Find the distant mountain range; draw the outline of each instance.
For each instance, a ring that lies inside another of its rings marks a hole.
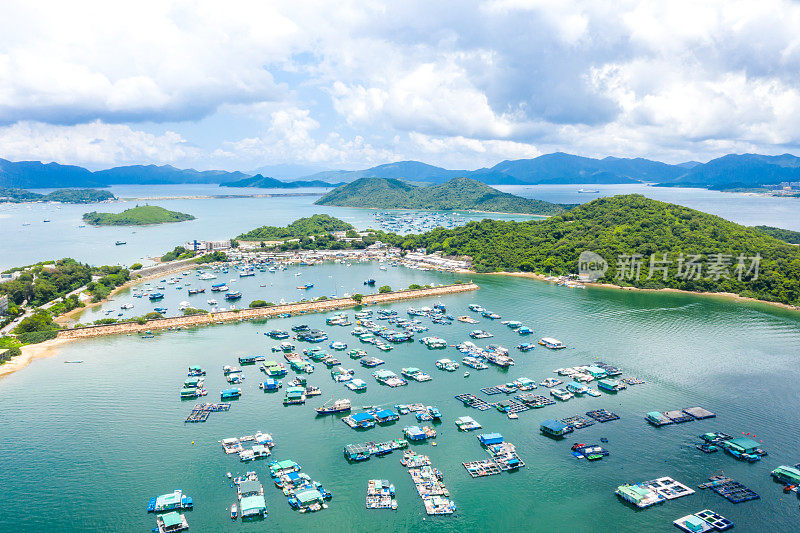
[[[338,187],[315,202],[314,204],[350,207],[393,209],[460,210],[547,215],[557,214],[572,206],[568,206],[522,197],[499,191],[481,182],[468,178],[458,177],[441,184],[424,187],[418,187],[397,179],[388,178],[360,178],[353,182]]]
[[[117,167],[93,172],[81,167],[34,161],[12,162],[0,158],[0,187],[29,188],[97,187],[120,184],[152,184],[205,183],[236,187],[253,186],[276,188],[303,187],[354,181],[363,178],[391,178],[414,182],[443,183],[456,177],[466,177],[491,185],[567,184],[617,184],[645,182],[666,186],[699,187],[718,189],[749,188],[775,184],[785,181],[800,181],[800,158],[787,154],[776,156],[753,154],[731,154],[703,163],[691,161],[674,165],[641,158],[590,158],[558,152],[529,159],[504,161],[492,167],[473,170],[451,170],[416,161],[404,161],[385,164],[362,170],[333,170],[298,176],[303,171],[312,168],[299,165],[279,165],[261,168],[292,179],[288,182],[264,176],[264,172],[245,173],[217,170],[199,171],[192,169],[179,169],[169,165],[137,165]]]

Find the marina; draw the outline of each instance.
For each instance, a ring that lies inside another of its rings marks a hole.
[[[626,525],[667,525],[692,510],[654,518],[651,511],[633,516],[618,505],[607,505],[615,487],[631,479],[652,479],[652,462],[670,458],[670,475],[694,486],[706,480],[711,467],[695,474],[683,459],[675,469],[675,457],[699,457],[698,463],[707,463],[707,456],[689,445],[693,437],[711,429],[755,429],[771,453],[776,450],[774,430],[764,430],[759,423],[749,422],[721,401],[698,391],[688,395],[685,390],[693,381],[684,375],[675,391],[652,377],[653,358],[636,359],[616,341],[598,344],[596,335],[589,339],[576,332],[559,330],[556,319],[565,320],[564,314],[549,319],[516,310],[513,297],[507,305],[492,298],[491,287],[481,284],[482,290],[415,302],[415,308],[430,307],[438,300],[454,315],[463,314],[471,302],[480,302],[496,313],[558,336],[570,345],[566,350],[537,352],[516,358],[516,365],[505,369],[494,364],[481,371],[468,367],[472,375],[465,379],[462,372],[439,371],[435,362],[443,358],[461,362],[462,357],[472,357],[451,346],[470,339],[468,334],[475,326],[455,321],[450,325],[433,323],[429,317],[418,317],[429,331],[413,333],[415,340],[428,335],[448,340],[448,347],[432,354],[419,342],[393,344],[394,350],[385,354],[373,344],[350,341],[349,331],[358,327],[357,320],[375,322],[397,331],[404,331],[389,319],[396,315],[404,319],[405,305],[392,303],[363,308],[373,314],[356,318],[353,311],[333,310],[318,315],[307,313],[281,318],[236,322],[224,327],[187,329],[154,336],[143,353],[138,336],[110,336],[89,340],[65,348],[64,360],[84,359],[84,365],[70,367],[54,357],[53,363],[93,374],[104,369],[96,363],[121,354],[130,363],[119,376],[104,374],[100,382],[114,384],[113,390],[134,405],[149,405],[162,389],[173,399],[163,401],[165,415],[175,406],[179,410],[166,418],[165,425],[180,423],[193,403],[180,405],[176,394],[186,378],[189,365],[208,372],[198,376],[212,395],[231,386],[242,390],[240,398],[222,405],[237,405],[226,414],[210,416],[205,424],[186,424],[188,438],[168,439],[164,442],[181,441],[180,454],[170,456],[179,465],[182,455],[204,453],[190,442],[215,441],[236,433],[235,428],[252,426],[252,421],[268,417],[270,434],[280,443],[263,460],[257,447],[253,455],[236,453],[226,457],[232,462],[216,464],[214,457],[203,457],[205,467],[198,473],[178,473],[182,480],[179,485],[195,498],[195,508],[187,515],[193,530],[207,525],[222,530],[232,523],[230,508],[235,502],[238,522],[242,509],[223,474],[239,465],[258,470],[260,478],[269,480],[261,473],[268,461],[292,458],[303,465],[303,472],[317,472],[338,501],[357,504],[358,512],[370,512],[361,506],[368,479],[390,479],[395,486],[397,499],[408,502],[392,513],[378,513],[392,524],[397,519],[419,521],[418,514],[428,515],[424,506],[414,505],[409,495],[418,494],[410,474],[386,466],[401,454],[386,452],[394,439],[403,439],[402,428],[428,425],[437,433],[437,438],[410,442],[408,446],[429,456],[435,466],[447,477],[448,500],[458,502],[459,510],[446,518],[447,523],[477,527],[479,517],[491,512],[487,507],[500,501],[509,490],[537,501],[569,479],[585,484],[603,483],[603,504],[598,506],[589,494],[585,510],[580,504],[569,513],[586,517],[589,510],[614,524],[616,514],[626,515]],[[376,385],[369,373],[377,369],[354,364],[353,380],[369,381],[368,391],[359,393],[357,401],[346,386],[352,383],[335,381],[345,368],[323,368],[324,360],[334,352],[327,345],[332,340],[341,340],[364,351],[357,360],[337,353],[340,360],[359,361],[376,356],[387,362],[377,368],[387,368],[400,377],[401,369],[416,368],[432,376],[433,381],[394,388]],[[477,481],[462,463],[494,461],[491,455],[475,457],[476,445],[473,435],[488,431],[501,433],[527,465],[511,475],[492,474]],[[660,406],[679,410],[686,405],[698,405],[725,421],[725,427],[712,426],[714,419],[706,419],[705,425],[670,423],[665,432],[643,429],[642,414]],[[626,372],[610,377],[630,387],[614,396],[604,391],[595,399],[588,392],[561,403],[551,397],[544,378],[555,376],[563,382],[554,386],[568,390],[570,382],[593,389],[598,379],[607,379],[608,371],[598,365],[601,359]],[[471,414],[486,428],[460,431],[456,425],[414,420],[417,413],[427,416],[424,412],[410,409],[396,422],[379,423],[372,411],[406,412],[398,406],[438,406],[444,419],[452,421]],[[265,484],[268,513],[264,518],[278,527],[302,527],[317,519],[279,503],[280,491],[270,491]],[[354,429],[337,421],[350,412],[316,417],[315,408],[350,395],[353,413],[373,418],[368,438],[357,438],[365,429]],[[757,472],[740,471],[736,468],[754,466],[745,461],[736,461],[720,448],[719,458],[726,462],[726,474],[760,493],[762,498],[743,507],[770,506],[772,498],[767,498],[761,480]],[[315,387],[322,392],[317,401],[283,407],[282,402],[289,381],[304,377],[303,388]],[[282,351],[271,354],[269,348],[283,340],[295,345],[295,352],[318,367],[313,373],[296,373],[284,359]],[[575,438],[558,441],[534,437],[544,419],[551,419],[570,427]],[[518,334],[498,321],[482,320],[482,327],[496,336],[490,340],[498,347],[513,347]],[[348,465],[342,454],[347,444],[375,442],[368,451],[370,459]],[[301,332],[292,327],[304,325],[332,336],[325,344],[304,342],[291,338]],[[220,368],[224,365],[238,366],[243,382],[229,386]],[[323,513],[312,513],[344,520],[353,516],[353,504],[345,514],[341,505],[332,505]],[[326,323],[334,314],[345,314],[354,323],[337,336],[338,327]],[[125,383],[133,379],[146,383],[140,400],[131,400]],[[539,482],[534,482],[546,462],[556,462],[570,459]],[[265,394],[260,387],[267,379],[283,381],[280,393]],[[164,378],[145,376],[140,366],[160,367],[168,365]],[[222,477],[220,489],[199,490],[208,475]],[[601,424],[584,412],[592,410],[602,418],[622,417],[616,424]],[[753,521],[737,512],[722,511],[739,525]],[[288,338],[271,341],[266,333],[274,330],[290,333]],[[633,374],[648,382],[634,387],[622,380]],[[518,420],[507,418],[520,403],[532,408],[519,413]],[[161,479],[161,475],[146,465],[138,467],[152,479]],[[762,466],[768,472],[780,463],[791,464],[776,453],[776,463]],[[519,520],[523,509],[509,502],[509,512]],[[85,346],[109,346],[108,352],[94,354]],[[595,421],[594,425],[573,429],[568,423],[583,424],[580,419]],[[557,309],[563,294],[554,294],[549,307]],[[552,373],[557,367],[576,370],[567,376]],[[148,528],[155,525],[132,516],[131,521]],[[51,361],[43,359],[30,369],[47,368]],[[251,451],[256,442],[242,442],[242,451]],[[236,424],[233,431],[218,431],[222,424]],[[642,440],[642,445],[630,446],[631,434]],[[536,515],[547,515],[549,511],[535,504]],[[586,443],[586,449],[571,450],[572,443]],[[249,364],[246,358],[264,356],[265,360]],[[641,454],[652,459],[648,466],[636,457]],[[268,367],[285,377],[265,375]],[[269,358],[279,359],[284,368],[270,364]],[[625,326],[642,335],[633,321]],[[330,446],[319,446],[320,439],[330,439]],[[572,458],[583,451],[585,462]],[[481,487],[479,498],[470,484]],[[601,450],[611,450],[612,456],[601,455]],[[356,274],[359,283],[368,275]],[[480,389],[500,391],[489,395]],[[379,321],[379,311],[389,318]],[[503,525],[507,516],[495,518]],[[161,465],[160,469],[171,470],[171,465]],[[604,460],[588,459],[598,454]],[[308,269],[302,274],[312,280]],[[578,380],[591,375],[592,381]],[[67,383],[74,378],[66,372]],[[581,296],[592,294],[590,287]],[[173,355],[188,352],[184,358]],[[375,526],[364,521],[364,528]],[[146,497],[153,492],[141,491]],[[713,503],[702,504],[713,509]],[[472,409],[471,404],[484,410]]]

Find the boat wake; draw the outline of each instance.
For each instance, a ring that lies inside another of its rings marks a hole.
[[[664,311],[679,311],[695,307],[701,304],[696,302],[680,306],[672,307],[649,308],[633,309],[628,309],[615,311],[599,312],[591,313],[587,316],[600,317],[607,317],[621,315],[625,315],[641,313],[648,313]]]

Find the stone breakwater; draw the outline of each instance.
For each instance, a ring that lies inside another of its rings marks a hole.
[[[198,315],[174,317],[149,320],[142,324],[131,322],[69,329],[58,331],[57,339],[74,339],[118,334],[141,333],[147,331],[191,327],[237,321],[269,318],[284,314],[301,314],[323,312],[362,305],[365,306],[426,297],[438,297],[475,290],[479,288],[475,283],[465,283],[424,289],[408,290],[379,294],[365,295],[361,304],[350,298],[342,298],[287,304],[263,308],[251,308]]]

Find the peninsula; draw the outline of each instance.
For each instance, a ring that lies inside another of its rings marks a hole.
[[[93,225],[108,226],[132,226],[160,224],[186,221],[196,219],[193,215],[168,210],[162,207],[145,205],[128,209],[120,213],[113,213],[91,212],[84,214],[82,218],[86,222]]]
[[[371,178],[361,178],[333,190],[318,200],[315,204],[348,207],[390,209],[461,210],[538,215],[553,215],[563,212],[572,206],[525,198],[502,192],[476,180],[461,177],[452,179],[443,184],[426,187],[418,187],[397,179]]]
[[[92,203],[117,199],[111,192],[94,189],[59,189],[46,194],[35,193],[24,189],[14,188],[0,188],[0,202],[20,203],[29,202],[55,202],[81,204]]]

